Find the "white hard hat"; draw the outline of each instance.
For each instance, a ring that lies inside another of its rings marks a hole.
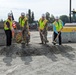
[[[55,19],[59,19],[59,17],[57,15]]]
[[[22,11],[21,16],[25,16],[25,13],[23,12]]]
[[[45,14],[42,14],[42,17],[45,17]]]
[[[11,16],[12,18],[12,14],[10,13],[8,13],[8,17]]]

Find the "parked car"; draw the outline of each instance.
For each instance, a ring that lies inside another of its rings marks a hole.
[[[32,23],[30,24],[29,25],[29,29],[32,30],[38,30],[38,24],[36,23]]]
[[[48,30],[52,31],[53,30],[53,26],[52,23],[48,23]]]

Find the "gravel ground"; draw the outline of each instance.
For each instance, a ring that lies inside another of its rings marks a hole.
[[[51,40],[52,42],[52,34],[51,36],[52,32],[49,32],[48,39],[49,39],[49,43],[46,45],[42,45],[38,44],[40,43],[39,33],[37,32],[31,32],[31,41],[28,47],[27,45],[25,48],[22,48],[21,44],[13,43],[11,47],[9,48],[8,48],[4,46],[0,46],[0,75],[76,75],[76,43],[71,43],[60,45],[62,46],[56,45],[57,46],[52,45]]]

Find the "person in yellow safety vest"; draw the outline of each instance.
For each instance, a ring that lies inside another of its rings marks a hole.
[[[28,18],[26,17],[24,12],[22,12],[20,17],[19,18],[19,24],[22,31],[22,42],[23,44],[24,40],[25,31],[27,33],[26,36],[28,33],[29,38],[28,38],[30,41],[30,35],[28,22]]]
[[[47,35],[48,25],[47,27],[48,20],[46,20],[44,13],[41,18],[39,20],[39,30],[40,34],[41,42],[40,44],[44,44],[43,38],[44,38],[45,36],[46,43],[50,41],[47,40]],[[43,36],[44,34],[44,37]]]
[[[64,23],[63,25],[62,19],[61,21],[57,15],[53,24],[54,37],[53,39],[54,43],[53,42],[54,46],[56,44],[56,40],[55,40],[58,35],[59,40],[59,44],[60,46],[62,44],[61,39],[61,31],[63,27]]]
[[[8,18],[4,23],[4,29],[6,36],[6,46],[11,46],[12,38],[12,18],[11,20],[12,16],[11,13],[8,13]]]

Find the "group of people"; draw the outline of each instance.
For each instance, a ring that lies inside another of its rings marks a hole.
[[[49,42],[47,38],[48,24],[48,20],[47,20],[45,15],[43,14],[41,18],[39,20],[38,25],[38,29],[40,34],[41,42],[40,44],[48,43]],[[6,46],[11,46],[12,40],[12,26],[13,28],[12,24],[13,26],[12,14],[10,13],[8,13],[8,17],[6,21],[4,23],[4,29],[6,36]],[[22,32],[22,42],[23,44],[25,39],[24,35],[26,34],[27,36],[27,33],[29,37],[28,38],[30,42],[30,35],[28,21],[28,17],[24,15],[26,14],[23,12],[22,12],[20,17],[19,18],[19,22],[20,28]],[[53,25],[53,30],[54,34],[53,43],[55,46],[56,42],[56,38],[59,37],[59,45],[63,44],[61,42],[61,31],[63,27],[63,22],[57,17],[56,17],[54,22]],[[27,39],[26,38],[26,40],[27,40]]]

